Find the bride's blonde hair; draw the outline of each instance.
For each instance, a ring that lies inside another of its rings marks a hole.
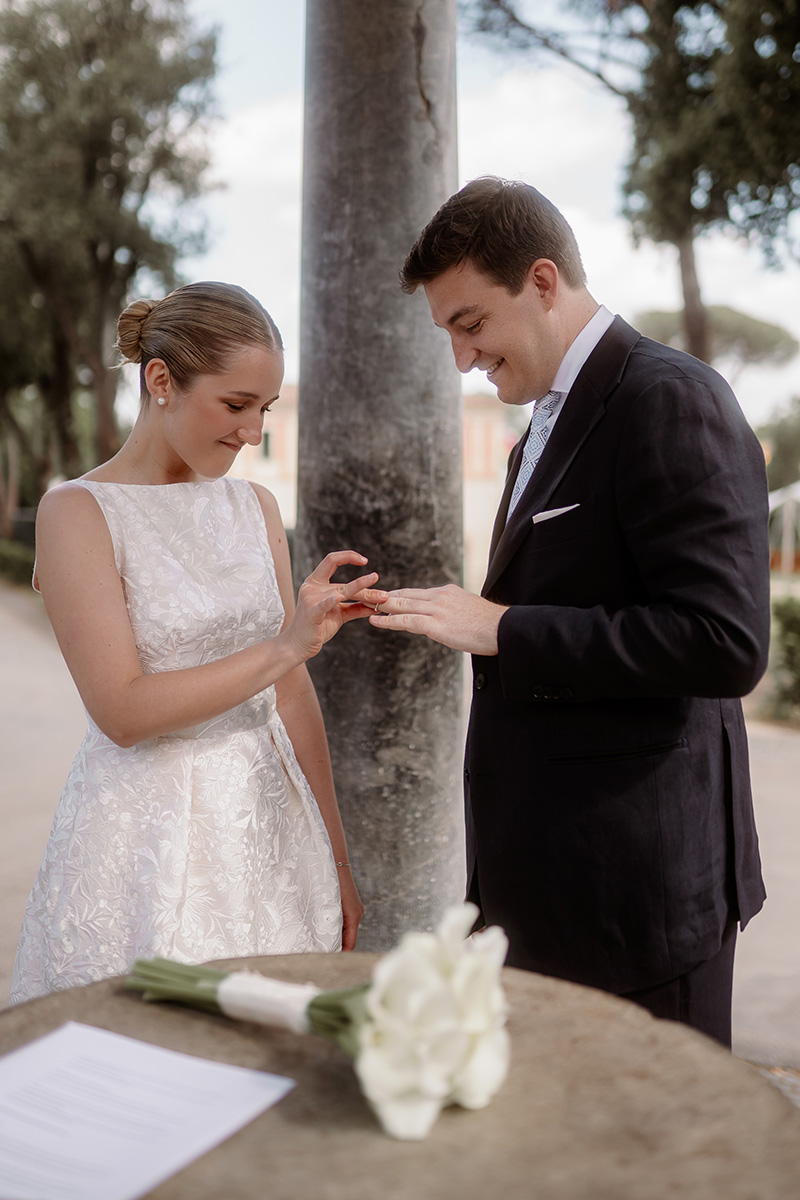
[[[140,364],[140,389],[142,404],[148,400],[149,394],[145,381],[145,369],[152,358],[165,361],[176,387],[184,392],[198,376],[224,373],[235,350],[250,346],[258,346],[272,353],[280,353],[283,348],[280,333],[270,315],[257,299],[240,286],[211,281],[187,284],[159,300],[139,299],[128,305],[119,318],[117,330],[117,346],[125,362]]]

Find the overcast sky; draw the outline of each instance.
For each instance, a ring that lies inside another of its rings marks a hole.
[[[567,67],[532,68],[473,45],[459,45],[459,182],[488,173],[527,180],[549,196],[572,224],[582,250],[592,295],[630,321],[642,309],[680,307],[679,282],[675,252],[648,245],[635,250],[620,211],[620,183],[629,145],[628,119],[621,102]],[[281,328],[286,346],[287,382],[297,380],[302,136],[303,4],[297,0],[189,0],[200,24],[218,26],[220,67],[216,87],[222,118],[213,137],[214,177],[226,186],[203,202],[210,221],[211,238],[208,254],[183,264],[189,278],[219,278],[243,284],[264,302]],[[701,286],[706,304],[728,304],[760,319],[781,324],[800,340],[800,266],[794,264],[781,271],[767,270],[760,255],[727,235],[715,234],[699,240],[697,250]],[[748,368],[736,382],[736,391],[751,423],[758,424],[800,392],[800,357],[783,369]],[[494,391],[477,371],[465,378],[466,389]]]

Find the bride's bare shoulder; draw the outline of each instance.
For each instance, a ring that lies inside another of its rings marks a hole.
[[[37,512],[37,535],[52,525],[58,525],[65,521],[85,520],[92,521],[100,516],[100,509],[90,490],[82,485],[83,480],[71,480],[59,484],[49,489],[40,500]]]
[[[81,481],[75,480],[60,484],[48,490],[39,503],[36,521],[36,537],[37,555],[35,581],[36,589],[41,568],[48,567],[47,575],[50,579],[54,568],[70,568],[80,562],[82,571],[90,566],[94,569],[101,562],[113,563],[113,547],[110,533],[103,511],[90,489],[81,485]]]

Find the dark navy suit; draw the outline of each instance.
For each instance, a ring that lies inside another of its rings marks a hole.
[[[580,371],[526,490],[506,526],[506,514],[523,444],[513,450],[483,595],[511,607],[499,623],[499,655],[473,658],[474,689],[465,765],[469,887],[487,923],[501,923],[510,936],[509,963],[620,993],[661,985],[714,956],[731,918],[745,925],[765,899],[751,799],[747,747],[740,697],[752,689],[766,667],[769,625],[767,495],[763,454],[730,389],[709,366],[646,338],[616,317]],[[562,508],[570,510],[534,523],[533,515]]]

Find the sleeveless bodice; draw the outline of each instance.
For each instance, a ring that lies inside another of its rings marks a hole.
[[[116,565],[123,583],[128,612],[143,670],[149,672],[179,669],[214,661],[279,633],[284,617],[262,511],[252,487],[243,481],[224,478],[213,482],[143,486],[80,481],[100,505],[112,538]],[[195,726],[171,735],[185,738],[255,727],[264,723],[275,710],[274,688],[270,688],[203,726]]]

